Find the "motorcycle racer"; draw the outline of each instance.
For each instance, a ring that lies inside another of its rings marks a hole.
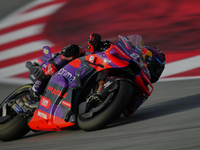
[[[54,58],[49,61],[50,62],[46,67],[45,72],[44,70],[44,75],[41,77],[36,81],[35,82],[31,90],[31,95],[36,98],[39,98],[40,94],[42,94],[51,76],[57,72],[60,69],[74,59],[85,55],[86,53],[82,46],[80,45],[75,44],[71,44],[69,45],[64,47],[61,51],[61,53],[57,53],[57,54]],[[97,51],[101,51],[105,50],[110,46],[110,42],[106,40],[102,42],[101,40],[101,36],[98,34],[93,33],[89,36],[88,41],[88,46],[90,50],[91,53],[93,53]]]
[[[60,69],[74,59],[85,55],[86,53],[83,48],[82,46],[75,44],[71,44],[67,46],[66,46],[62,49],[60,53],[58,53],[55,57],[48,62],[50,62],[47,66],[44,72],[44,75],[35,82],[31,90],[31,95],[35,97],[39,98],[39,95],[42,94],[51,76],[57,72]],[[155,47],[148,46],[144,46],[142,54],[146,62],[151,75],[151,83],[153,83],[157,82],[161,75],[164,69],[165,65],[165,54],[159,49]],[[111,44],[111,42],[107,40],[101,41],[101,35],[100,35],[96,33],[92,33],[87,39],[87,43],[90,53],[94,53],[99,51],[103,51],[109,48]]]
[[[82,46],[75,44],[71,44],[61,49],[61,52],[56,54],[53,59],[48,60],[49,62],[49,63],[46,67],[44,71],[44,75],[42,76],[36,81],[35,82],[31,90],[31,95],[34,97],[39,98],[40,94],[42,94],[51,76],[57,72],[60,69],[74,59],[85,55],[85,52]]]

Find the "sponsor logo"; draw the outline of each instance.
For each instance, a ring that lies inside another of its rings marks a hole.
[[[42,112],[38,111],[38,115],[37,113],[38,116],[43,118],[46,119],[47,119],[47,114],[46,114]]]
[[[41,84],[41,81],[37,80],[34,85],[33,88],[39,88]]]
[[[140,59],[140,57],[136,52],[135,54],[134,52],[130,54],[131,57],[136,60]]]
[[[129,55],[129,52],[127,50],[121,43],[117,43],[118,46],[122,49],[123,49],[124,52],[128,55]]]
[[[61,91],[53,88],[54,87],[48,86],[47,90],[46,91],[50,93],[55,95],[56,96],[62,97],[61,96]],[[67,93],[65,93],[62,98],[66,98]]]
[[[46,69],[45,72],[46,70],[45,74],[48,75],[52,75],[56,72],[54,66],[52,64],[48,64]]]
[[[19,106],[15,104],[11,107],[18,113],[22,111],[19,107]]]
[[[145,48],[142,49],[142,54],[145,55],[147,54],[148,50]]]
[[[42,96],[40,103],[40,105],[48,109],[49,108],[51,103],[50,99],[43,97]]]
[[[44,48],[43,51],[46,55],[47,54],[49,53],[49,50]]]
[[[118,48],[120,47],[114,46],[118,51],[119,52],[124,56],[125,56],[127,55]]]
[[[75,76],[74,76],[69,72],[66,70],[62,68],[62,69],[59,70],[58,74],[63,76],[69,83],[73,83],[75,79]]]
[[[128,55],[129,55],[129,53],[125,47],[120,43],[117,43],[118,46]],[[134,50],[141,54],[142,53],[140,47],[134,47]]]
[[[50,93],[55,95],[56,96],[62,97],[61,96],[61,91],[53,88],[54,87],[48,86],[47,90],[46,91]]]
[[[25,97],[22,98],[25,103],[27,101]]]
[[[27,112],[28,110],[26,106],[23,106],[21,107],[24,112]]]
[[[90,56],[89,61],[89,62],[94,63],[95,61],[95,57],[94,56]]]
[[[63,105],[67,107],[71,108],[71,103],[68,102],[63,100],[62,102],[62,106]]]
[[[109,81],[104,84],[104,88],[106,88],[110,86],[113,82]]]
[[[65,93],[62,98],[66,98],[67,93]]]

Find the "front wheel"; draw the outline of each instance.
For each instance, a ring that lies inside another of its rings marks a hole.
[[[26,95],[29,94],[29,88],[33,87],[32,86],[32,84],[28,84],[19,88],[9,95],[0,105],[0,140],[3,141],[8,141],[18,139],[22,137],[30,131],[30,129],[27,124],[27,120],[28,118],[23,117],[25,116],[20,116],[15,113],[7,104],[9,101],[10,100],[18,98]]]
[[[121,80],[122,81],[118,81],[118,90],[114,93],[115,95],[112,100],[110,104],[104,109],[101,111],[100,111],[95,115],[91,117],[87,118],[81,117],[83,116],[79,113],[77,120],[78,120],[78,124],[80,128],[86,131],[91,131],[101,129],[103,128],[110,123],[120,115],[124,110],[126,108],[132,97],[133,89],[133,87],[131,83],[127,81]]]

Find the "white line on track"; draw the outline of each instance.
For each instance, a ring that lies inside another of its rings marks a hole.
[[[43,7],[39,9],[29,12],[22,14],[24,13],[18,14],[13,14],[12,16],[8,17],[5,19],[1,21],[0,28],[1,29],[16,25],[17,24],[29,21],[42,17],[48,16],[52,14],[62,6],[63,6],[63,3],[59,3],[57,4],[52,5],[44,7]]]
[[[0,38],[0,45],[3,44],[9,43],[11,42],[25,38],[36,35],[41,33],[45,25],[44,23],[42,24],[40,24],[29,26],[25,28],[20,29],[12,32],[10,32],[6,34],[1,35]]]
[[[23,73],[27,72],[28,70],[25,66],[26,61],[19,63],[11,66],[0,69],[1,80],[3,78],[5,78],[11,76],[12,76]],[[37,60],[35,59],[31,60],[28,61],[34,62]]]
[[[54,45],[47,40],[41,40],[39,41],[35,41],[21,45],[17,47],[12,48],[12,49],[0,52],[0,61],[1,61],[15,57],[27,54],[33,52],[35,52],[41,50],[41,56],[42,54],[42,50],[43,46],[47,46],[51,47]]]
[[[186,77],[181,77],[167,78],[163,78],[159,79],[158,83],[159,82],[172,81],[185,80],[198,79],[200,79],[200,76],[190,76]]]
[[[35,0],[9,15],[9,16],[4,19],[3,18],[0,22],[0,29],[8,28],[9,27],[13,27],[18,24],[23,23],[37,19],[43,17],[47,17],[54,13],[61,7],[65,4],[66,4],[66,1],[61,2],[55,3],[51,5],[47,5],[40,8],[38,8],[34,10],[28,11],[29,10],[42,4],[45,4],[54,1],[56,2],[56,0],[39,0]],[[28,43],[9,49],[5,49],[5,51],[0,52],[0,61],[1,61],[26,54],[32,52],[43,49],[41,48],[44,46],[54,46],[51,42],[46,39],[38,41],[31,41]],[[42,31],[45,23],[44,19],[44,23],[32,25],[15,31],[6,33],[1,35],[0,38],[0,44],[7,44],[10,42],[21,39],[40,34]],[[28,72],[28,70],[25,66],[26,61],[19,63],[6,67],[0,69],[0,82],[11,83],[15,83],[19,84],[21,83],[26,84],[24,83],[28,83],[31,81],[29,79],[25,79],[15,78],[16,77],[8,78],[10,77],[19,74],[23,73]],[[32,59],[34,60],[29,61],[33,62],[37,59]],[[42,51],[41,51],[41,55],[42,55]]]
[[[164,71],[163,72],[162,76],[160,77],[165,77],[176,74],[191,70],[196,68],[200,67],[200,55],[192,57],[177,61],[171,63],[167,63]]]

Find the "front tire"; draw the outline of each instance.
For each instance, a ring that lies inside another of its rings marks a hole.
[[[102,129],[103,128],[110,123],[122,113],[129,103],[132,97],[133,89],[133,87],[131,83],[127,81],[121,80],[122,81],[118,81],[119,87],[118,91],[115,94],[114,98],[108,107],[104,108],[106,109],[100,112],[96,115],[90,118],[82,118],[80,114],[78,116],[77,121],[78,119],[78,124],[80,128],[86,131],[90,131]]]

